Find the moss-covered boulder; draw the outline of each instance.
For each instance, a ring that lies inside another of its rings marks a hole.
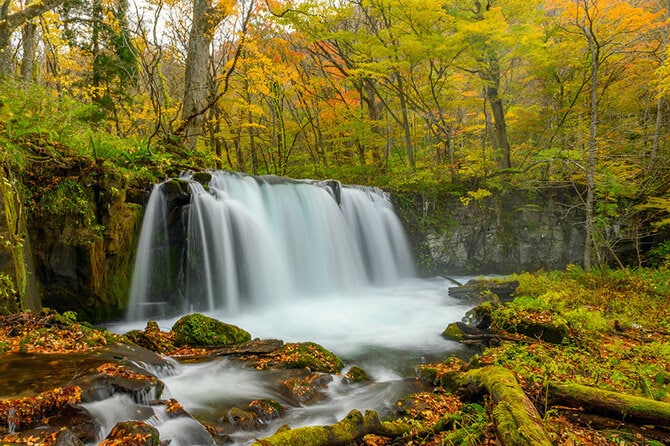
[[[109,446],[123,444],[142,446],[160,446],[160,435],[158,430],[154,427],[147,424],[142,421],[124,421],[116,424],[105,440],[99,444],[102,446]]]
[[[280,403],[274,400],[268,399],[258,399],[249,403],[248,410],[255,413],[263,422],[265,422],[279,418],[283,416],[286,410],[284,406]]]
[[[304,377],[298,377],[287,379],[282,383],[284,391],[289,398],[299,405],[315,403],[324,399],[323,391],[327,388],[328,384],[332,379],[331,375],[322,373],[311,373]]]
[[[342,381],[347,384],[368,381],[370,381],[370,377],[365,370],[357,366],[353,366],[344,374]]]
[[[188,345],[189,346],[207,347],[214,346],[227,346],[246,342],[251,340],[251,335],[246,331],[237,326],[225,323],[218,320],[198,313],[194,313],[181,318],[171,327],[175,337],[175,345],[180,346]]]
[[[271,354],[259,360],[255,365],[259,369],[265,369],[274,367],[279,368],[307,368],[314,372],[337,373],[344,367],[342,360],[333,353],[327,350],[320,345],[312,342],[305,342],[303,343],[290,343],[286,344]]]

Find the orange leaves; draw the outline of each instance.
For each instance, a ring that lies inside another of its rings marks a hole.
[[[110,376],[116,377],[120,377],[132,380],[151,381],[151,382],[158,381],[156,377],[143,374],[139,374],[134,372],[130,370],[124,366],[110,363],[106,363],[101,365],[96,369],[99,373]]]
[[[82,351],[106,345],[109,340],[120,339],[120,337],[105,331],[97,330],[75,322],[55,313],[26,312],[8,316],[0,317],[0,337],[6,344],[5,352],[56,353]]]
[[[63,407],[69,404],[78,404],[81,400],[81,390],[78,386],[68,385],[63,387],[59,387],[39,394],[35,396],[0,400],[0,424],[8,425],[16,429],[25,429],[33,426],[39,423],[45,418],[55,413]]]

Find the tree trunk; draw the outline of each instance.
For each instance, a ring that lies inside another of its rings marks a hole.
[[[0,22],[0,77],[5,78],[9,77],[12,73],[12,63],[11,38],[13,31],[6,22]]]
[[[354,444],[357,439],[369,434],[374,434],[389,437],[398,437],[411,430],[412,426],[380,421],[376,412],[368,411],[363,415],[359,410],[353,410],[342,420],[331,426],[310,426],[293,429],[277,433],[264,439],[259,440],[252,445],[257,446],[278,446],[282,445],[303,446],[334,446]]]
[[[415,161],[415,154],[411,139],[411,132],[404,88],[403,82],[400,73],[395,72],[398,88],[398,96],[400,101],[402,121],[401,123],[403,131],[405,148],[411,169],[414,170],[416,162]]]
[[[656,160],[659,154],[661,134],[661,130],[663,119],[662,115],[664,99],[663,101],[662,87],[660,86],[657,91],[656,118],[654,135],[648,168],[649,173],[653,170]],[[665,66],[666,58],[666,53],[668,46],[668,33],[670,29],[667,25],[663,30],[663,41],[660,53],[661,57],[660,64],[661,67]],[[669,17],[668,16],[670,9],[670,0],[666,0],[666,24]],[[661,84],[662,74],[659,74],[659,85]]]
[[[543,426],[541,418],[535,407],[518,384],[513,374],[505,368],[496,366],[490,366],[472,370],[463,375],[462,384],[475,384],[484,387],[496,404],[492,414],[496,436],[502,446],[549,446],[553,444]]]
[[[207,0],[193,0],[193,18],[190,31],[187,53],[182,118],[184,122],[182,126],[184,148],[191,149],[195,147],[204,121],[204,113],[206,109],[206,100],[210,90],[208,86],[209,77],[208,72],[209,49],[213,38],[213,31],[223,17],[219,18],[214,14],[210,12],[210,6]]]
[[[493,130],[492,135],[494,140],[492,144],[496,153],[496,158],[501,169],[507,169],[511,168],[511,160],[510,147],[508,139],[503,100],[499,95],[500,77],[500,70],[498,62],[495,56],[491,56],[491,65],[482,78],[486,82],[485,89],[485,93],[486,97],[489,101],[493,117]]]
[[[588,40],[592,60],[591,73],[590,119],[588,157],[588,162],[586,171],[587,187],[585,206],[586,221],[585,226],[584,267],[586,271],[590,270],[592,266],[593,256],[593,251],[595,245],[595,160],[597,144],[598,96],[597,92],[598,84],[599,58],[599,49],[595,41],[594,37],[585,26],[583,29]]]
[[[670,428],[670,403],[661,402],[646,398],[613,392],[576,384],[552,384],[549,388],[548,400],[553,405],[562,405],[582,408],[587,412],[614,417],[625,421],[643,425],[655,425],[661,427]]]
[[[37,33],[37,25],[33,22],[27,22],[22,29],[22,42],[23,54],[21,66],[21,79],[23,84],[27,85],[32,82],[34,75],[36,61]]]
[[[5,78],[11,76],[12,72],[12,60],[11,37],[15,30],[22,26],[27,22],[62,3],[65,0],[49,0],[35,1],[27,5],[22,9],[12,12],[12,4],[11,0],[4,0],[0,6],[0,78]]]

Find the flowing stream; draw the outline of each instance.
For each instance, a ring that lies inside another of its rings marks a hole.
[[[413,369],[417,363],[443,360],[448,354],[463,352],[462,347],[439,336],[448,323],[462,319],[469,307],[449,297],[448,288],[454,284],[444,278],[417,279],[405,234],[387,196],[379,189],[342,186],[335,182],[302,182],[215,172],[207,186],[185,178],[190,194],[187,204],[176,210],[164,183],[155,187],[147,210],[139,244],[127,322],[109,327],[117,333],[143,327],[148,318],[157,320],[161,328],[167,331],[180,315],[196,310],[245,329],[258,339],[278,338],[288,342],[315,341],[344,359],[346,369],[356,364],[368,372],[373,381],[359,384],[345,384],[335,375],[320,400],[309,404],[296,403],[277,390],[275,382],[285,378],[282,372],[257,371],[225,358],[197,364],[178,364],[173,372],[161,378],[167,386],[163,396],[176,398],[197,420],[220,425],[229,407],[243,407],[254,399],[272,398],[288,408],[282,419],[259,426],[259,431],[229,433],[235,444],[246,444],[273,432],[282,424],[297,426],[334,423],[353,409],[389,412],[399,398],[418,388]],[[172,440],[171,445],[209,444],[201,429],[184,420],[169,420],[154,410],[149,419],[160,429],[162,439]],[[116,396],[88,408],[104,422],[103,432],[138,408]]]

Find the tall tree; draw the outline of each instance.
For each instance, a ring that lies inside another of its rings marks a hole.
[[[3,0],[0,6],[0,78],[6,78],[12,74],[12,62],[13,52],[11,46],[11,39],[15,31],[31,20],[63,3],[65,0],[36,0],[29,3],[22,8],[16,6],[12,0]]]
[[[597,233],[596,220],[596,188],[597,162],[602,153],[599,135],[599,102],[603,94],[612,84],[613,80],[620,76],[639,55],[650,49],[653,44],[652,31],[658,27],[658,14],[653,14],[624,0],[559,0],[554,6],[560,11],[559,22],[564,31],[577,37],[584,43],[588,56],[586,60],[589,73],[589,125],[585,172],[586,188],[584,201],[585,223],[584,267],[588,270],[592,267],[595,255],[598,263],[602,263],[599,239],[604,238]]]

